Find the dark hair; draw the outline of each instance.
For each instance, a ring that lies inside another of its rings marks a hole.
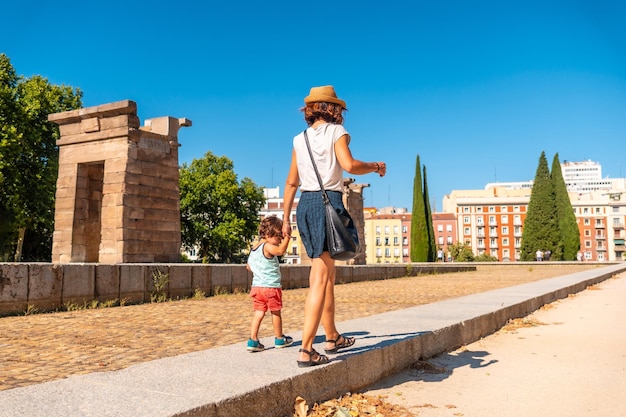
[[[281,237],[283,234],[282,229],[283,221],[274,215],[272,215],[263,219],[259,226],[259,237],[262,238]]]
[[[328,123],[343,124],[344,119],[343,112],[346,111],[341,105],[332,103],[320,102],[316,102],[314,103],[310,103],[301,109],[304,114],[304,118],[308,126],[311,126],[316,120],[320,119]]]

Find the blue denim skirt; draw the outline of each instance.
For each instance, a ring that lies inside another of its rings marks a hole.
[[[329,251],[326,243],[325,214],[325,209],[321,191],[307,191],[302,193],[296,209],[296,216],[299,233],[308,256],[312,259],[320,257],[323,251]],[[348,216],[342,200],[342,192],[336,191],[326,191],[332,206],[341,214]]]

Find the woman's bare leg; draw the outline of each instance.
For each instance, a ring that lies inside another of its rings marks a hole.
[[[305,313],[302,340],[302,349],[312,352],[314,339],[318,329],[322,316],[326,309],[325,304],[330,301],[327,298],[327,290],[332,275],[333,285],[334,283],[334,262],[330,257],[328,252],[324,252],[321,257],[312,259],[312,263],[309,280],[309,291],[306,298],[305,305]],[[303,352],[300,352],[299,359],[304,361],[309,360],[309,356]],[[334,300],[331,300],[333,315],[334,318]]]

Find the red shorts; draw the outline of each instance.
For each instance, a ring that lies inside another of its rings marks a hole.
[[[252,287],[250,293],[253,300],[253,309],[256,311],[278,311],[282,310],[282,288],[254,287]]]

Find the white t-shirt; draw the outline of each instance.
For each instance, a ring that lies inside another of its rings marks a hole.
[[[307,133],[313,155],[325,189],[331,191],[342,191],[343,185],[343,170],[340,165],[335,154],[334,147],[335,142],[342,136],[348,133],[342,125],[326,123],[313,128],[309,127]],[[296,155],[298,170],[300,178],[300,191],[320,191],[319,183],[312,164],[303,133],[302,132],[294,138],[293,142]]]

